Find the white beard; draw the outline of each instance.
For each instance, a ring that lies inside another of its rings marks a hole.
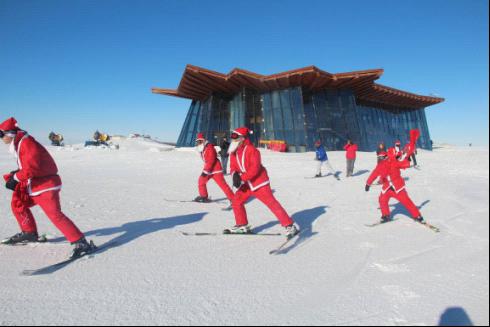
[[[241,144],[243,142],[232,142],[228,150],[228,154],[230,154],[230,155],[236,152],[238,148]]]
[[[15,156],[17,159],[17,154],[14,143],[15,143],[14,140],[10,143],[9,148],[9,152]]]
[[[202,153],[204,151],[205,145],[206,144],[204,144],[197,146],[196,149],[197,152]]]

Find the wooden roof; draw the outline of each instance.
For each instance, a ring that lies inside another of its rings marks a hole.
[[[312,66],[271,75],[263,75],[237,68],[233,69],[230,73],[224,74],[188,64],[177,89],[152,88],[153,93],[173,96],[197,100],[204,100],[213,93],[232,95],[239,92],[243,87],[250,88],[261,92],[265,92],[297,86],[301,86],[314,92],[323,89],[352,89],[356,97],[358,104],[386,108],[399,108],[416,109],[436,104],[445,101],[441,98],[424,96],[411,93],[374,83],[383,73],[384,69],[378,69],[332,74]]]

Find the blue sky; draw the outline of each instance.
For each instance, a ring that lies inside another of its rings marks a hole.
[[[42,140],[52,130],[63,133],[69,142],[79,142],[89,138],[96,129],[116,134],[147,133],[167,141],[176,141],[190,104],[189,100],[151,94],[151,87],[177,88],[186,64],[193,64],[222,72],[238,67],[264,74],[269,74],[311,65],[333,73],[376,68],[386,69],[378,83],[425,95],[432,94],[446,98],[445,103],[429,108],[427,113],[433,141],[460,144],[488,145],[489,98],[488,93],[488,1],[481,0],[343,1],[254,1],[224,1],[184,0],[174,1],[52,0],[36,1],[0,0],[0,120],[13,116],[17,117],[22,126]]]

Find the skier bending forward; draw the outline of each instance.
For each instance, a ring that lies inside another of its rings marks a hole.
[[[249,225],[245,205],[246,201],[253,196],[265,204],[274,214],[286,230],[286,237],[291,238],[298,234],[299,230],[294,224],[294,222],[274,196],[271,188],[267,171],[262,165],[260,152],[254,146],[249,139],[250,130],[244,126],[235,130],[231,135],[232,143],[229,150],[231,161],[231,173],[233,177],[233,183],[237,189],[232,205],[236,221],[236,225],[230,229],[225,230],[225,233],[242,234],[251,233],[251,229]]]
[[[70,257],[75,258],[94,250],[95,246],[87,242],[84,236],[71,220],[62,213],[60,202],[60,192],[62,185],[55,162],[47,150],[32,137],[18,127],[17,122],[14,118],[11,118],[0,124],[0,136],[5,144],[10,145],[10,152],[16,156],[19,169],[4,176],[6,187],[14,192],[12,198],[11,207],[22,232],[2,241],[3,244],[10,244],[34,242],[38,241],[37,225],[30,208],[36,205],[40,206],[52,222],[63,234],[69,242],[75,246]]]
[[[208,195],[207,184],[212,178],[217,184],[231,203],[235,195],[224,179],[224,175],[222,166],[217,156],[216,150],[213,144],[206,141],[203,133],[199,133],[196,142],[197,149],[201,156],[204,163],[204,167],[198,182],[199,196],[193,201],[204,203],[210,202]]]
[[[379,202],[382,213],[381,222],[387,222],[391,220],[391,214],[389,204],[390,198],[395,198],[405,206],[410,213],[413,219],[421,223],[424,223],[424,219],[417,207],[410,198],[406,190],[405,182],[401,174],[401,169],[406,169],[410,167],[410,162],[406,159],[399,161],[397,158],[397,150],[394,148],[389,148],[388,153],[384,152],[380,152],[378,155],[379,162],[376,168],[372,173],[367,181],[365,189],[367,193],[369,191],[371,186],[377,178],[380,178],[382,185],[382,191],[379,198]]]

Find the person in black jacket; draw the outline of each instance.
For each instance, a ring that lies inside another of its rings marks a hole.
[[[228,152],[230,145],[226,137],[224,137],[220,145],[221,150],[219,152],[221,159],[223,171],[224,174],[227,175],[227,169],[229,156]]]

